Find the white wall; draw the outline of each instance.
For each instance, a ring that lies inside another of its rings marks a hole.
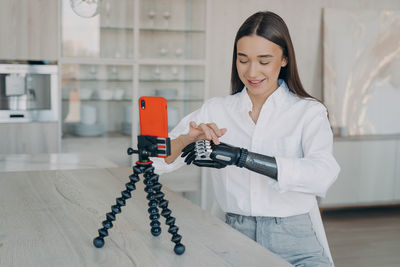
[[[289,29],[294,46],[300,75],[303,85],[310,94],[320,99],[322,98],[322,15],[324,7],[345,8],[380,9],[400,9],[400,0],[296,0],[210,0],[210,17],[211,21],[209,47],[209,59],[210,97],[227,95],[230,91],[230,77],[233,46],[234,38],[238,29],[247,17],[258,11],[270,10],[281,16],[285,21]]]

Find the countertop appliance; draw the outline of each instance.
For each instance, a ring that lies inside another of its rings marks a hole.
[[[0,123],[9,122],[45,122],[58,121],[58,66],[55,64],[0,64]]]

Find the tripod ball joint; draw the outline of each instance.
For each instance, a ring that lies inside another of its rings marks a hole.
[[[174,252],[178,255],[182,255],[185,251],[185,246],[182,244],[176,244],[174,248]]]
[[[96,248],[100,248],[104,246],[104,242],[105,243],[103,238],[99,236],[100,237],[96,237],[93,241],[93,243]]]

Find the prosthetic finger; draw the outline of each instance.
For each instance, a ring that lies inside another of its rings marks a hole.
[[[193,142],[191,143],[185,147],[182,151],[183,152],[181,156],[181,157],[185,157],[186,155],[192,151],[194,151],[195,146],[195,142]]]
[[[189,165],[195,160],[196,156],[196,155],[195,151],[193,151],[189,153],[187,157],[186,157],[184,161],[185,161],[187,165]]]
[[[196,160],[192,163],[195,164],[197,166],[201,167],[205,167],[218,168],[218,169],[226,167],[226,165],[221,164],[217,162],[209,160]]]

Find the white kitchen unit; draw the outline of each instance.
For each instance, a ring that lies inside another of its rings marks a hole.
[[[1,34],[0,43],[0,60],[58,60],[59,35],[58,18],[58,8],[59,2],[54,0],[0,0],[0,30]]]
[[[59,146],[59,128],[57,122],[26,122],[22,123],[0,123],[0,155],[15,154],[27,154],[50,153],[57,153]]]
[[[48,61],[52,63],[58,59],[59,35],[58,10],[59,2],[51,0],[39,0],[35,1],[25,0],[0,0],[0,59],[2,66],[0,76],[1,84],[0,108],[1,112],[0,119],[0,154],[15,154],[26,153],[30,154],[41,153],[53,153],[59,151],[59,141],[58,108],[59,110],[57,67],[50,64],[40,64],[39,62]],[[18,77],[18,83],[12,82],[6,80],[11,76]]]
[[[117,1],[105,0],[101,1],[100,14],[91,18],[83,18],[74,13],[68,0],[60,0],[61,32],[60,58],[59,63],[61,71],[60,84],[62,99],[62,151],[70,153],[82,152],[86,149],[84,144],[96,145],[96,152],[103,153],[106,158],[119,152],[126,153],[126,139],[135,148],[139,131],[138,100],[140,96],[161,96],[166,98],[168,102],[169,129],[171,130],[184,116],[200,107],[207,95],[208,87],[206,45],[207,13],[208,0],[176,0],[172,1],[154,0],[121,0]],[[167,183],[174,190],[182,192],[199,191],[201,187],[201,172],[199,168],[186,167],[173,174],[162,176],[173,183]],[[122,147],[106,145],[108,142],[116,145],[115,138]]]
[[[139,130],[138,124],[137,99],[143,95],[153,95],[165,97],[168,101],[169,113],[169,126],[171,130],[182,117],[201,106],[206,96],[206,0],[154,1],[127,0],[115,1],[106,0],[101,1],[100,14],[91,18],[83,18],[74,13],[68,0],[61,0],[61,34],[62,40],[60,50],[61,82],[63,132],[65,137],[78,136],[105,136],[109,138],[116,134],[132,135],[132,143],[136,143],[136,136]]]
[[[335,138],[334,147],[334,155],[341,167],[341,171],[337,180],[328,191],[326,198],[321,200],[320,207],[327,208],[361,206],[400,203],[400,136],[367,136],[363,137],[342,137]]]

